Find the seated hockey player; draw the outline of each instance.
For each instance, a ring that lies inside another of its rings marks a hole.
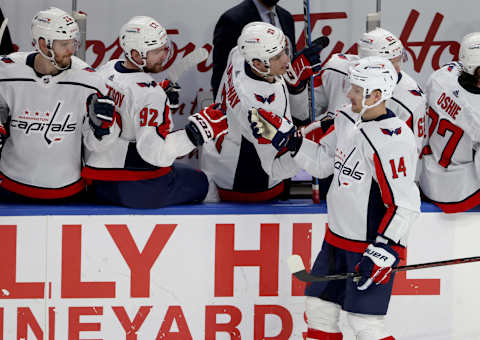
[[[342,334],[338,325],[340,311],[344,310],[357,340],[395,339],[385,327],[385,319],[392,290],[394,274],[390,271],[404,255],[409,229],[419,214],[420,202],[419,192],[414,180],[417,156],[415,139],[411,130],[387,107],[385,101],[391,97],[397,81],[397,73],[390,62],[380,57],[367,57],[358,61],[351,71],[349,77],[351,88],[346,94],[351,103],[338,110],[334,119],[334,127],[318,144],[300,136],[287,120],[280,120],[263,110],[251,109],[252,128],[254,133],[269,141],[278,149],[288,149],[295,162],[313,176],[321,178],[333,174],[333,180],[327,195],[328,224],[321,251],[316,259],[311,272],[317,276],[357,271],[363,275],[357,283],[351,279],[312,283],[306,287],[306,317],[308,326],[307,339],[313,340],[342,339]]]
[[[73,55],[77,45],[78,26],[75,20],[67,13],[57,8],[52,7],[35,14],[31,27],[35,52],[21,52],[3,57],[0,61],[0,120],[3,125],[0,128],[0,142],[3,146],[0,161],[0,202],[35,203],[57,203],[83,200],[85,181],[81,178],[82,162],[82,140],[87,150],[100,150],[108,145],[114,117],[114,102],[105,96],[107,91],[104,81],[85,63]]]
[[[475,32],[467,35],[463,38],[460,49],[459,58],[460,62],[451,62],[433,73],[427,81],[426,90],[429,105],[427,110],[429,138],[427,142],[426,151],[422,159],[423,163],[423,170],[420,177],[420,187],[424,195],[446,213],[453,213],[466,211],[480,204],[480,154],[479,150],[480,136],[480,32]]]
[[[189,122],[184,129],[174,130],[168,99],[162,87],[153,79],[152,74],[160,72],[170,53],[166,30],[153,18],[145,16],[136,16],[131,19],[121,28],[119,40],[126,58],[119,60],[112,60],[97,70],[107,81],[107,87],[116,100],[116,109],[119,113],[121,132],[116,142],[107,151],[86,153],[87,165],[83,172],[84,177],[92,181],[92,188],[95,195],[100,202],[134,208],[157,208],[175,204],[198,202],[203,200],[208,190],[208,180],[204,173],[180,164],[173,164],[176,158],[187,154],[196,148],[225,134],[228,128],[226,117],[214,104],[189,117]]]
[[[253,22],[244,27],[238,40],[238,44],[230,53],[226,68],[219,89],[216,102],[222,102],[222,107],[228,114],[230,133],[216,142],[202,149],[202,169],[211,177],[218,188],[218,194],[222,201],[256,202],[272,200],[280,197],[286,188],[284,180],[293,177],[300,169],[292,162],[290,154],[276,151],[265,139],[257,140],[252,134],[248,117],[248,109],[253,106],[266,110],[289,121],[292,120],[289,102],[289,92],[283,76],[290,66],[285,36],[279,28],[263,22]]]

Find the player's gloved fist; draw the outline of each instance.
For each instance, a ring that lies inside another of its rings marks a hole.
[[[329,43],[328,37],[322,36],[313,41],[311,47],[307,47],[296,53],[288,67],[284,77],[290,87],[291,92],[297,93],[301,92],[305,87],[309,78],[320,71],[321,66],[320,53]]]
[[[188,136],[194,145],[198,146],[211,140],[214,140],[227,133],[228,133],[228,126],[227,117],[224,111],[220,109],[220,104],[215,103],[207,107],[203,108],[201,111],[192,115],[188,118],[190,122],[185,128]]]
[[[398,263],[399,259],[397,252],[390,246],[386,244],[377,242],[369,245],[365,251],[361,260],[356,266],[356,271],[363,275],[357,283],[357,289],[361,291],[365,290],[370,287],[372,283],[381,284],[385,284],[389,282],[392,271],[392,267]]]
[[[114,116],[115,108],[114,101],[110,97],[106,96],[99,96],[96,94],[94,94],[89,97],[87,102],[88,106],[89,122],[94,132],[95,137],[100,140],[101,140],[103,136],[110,134],[110,128],[114,122]]]
[[[160,82],[160,84],[167,96],[169,101],[169,107],[173,109],[175,109],[179,107],[179,93],[181,88],[178,83],[165,79],[164,81]]]
[[[251,125],[252,133],[259,141],[259,143],[264,144],[271,142],[274,147],[279,151],[285,148],[291,151],[296,151],[297,147],[296,143],[298,142],[295,137],[296,130],[293,124],[287,120],[280,117],[271,112],[265,110],[261,108],[251,108],[248,113],[248,117]]]
[[[4,126],[4,125],[0,123],[0,150],[2,149],[5,142],[8,137],[8,132]]]

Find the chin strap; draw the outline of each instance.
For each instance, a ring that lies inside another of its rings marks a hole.
[[[52,48],[47,47],[48,51],[50,52],[51,56],[49,56],[42,52],[42,51],[39,47],[38,51],[44,58],[48,59],[53,66],[58,70],[61,71],[65,70],[71,66],[69,65],[63,68],[59,66],[55,60],[55,54]]]

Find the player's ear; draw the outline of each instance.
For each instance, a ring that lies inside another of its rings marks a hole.
[[[382,96],[381,90],[379,90],[377,89],[372,92],[373,97],[376,103],[377,102],[380,100],[381,100]]]
[[[38,45],[42,52],[43,53],[46,55],[50,55],[48,50],[46,40],[43,38],[39,38],[38,43]]]
[[[257,59],[256,59],[252,61],[254,66],[259,70],[264,71],[266,71],[267,70],[264,64],[264,63]]]
[[[133,49],[131,52],[131,58],[138,64],[143,64],[142,58],[139,52],[138,51]]]

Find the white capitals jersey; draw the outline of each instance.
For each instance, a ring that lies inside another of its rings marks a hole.
[[[428,80],[426,88],[429,106],[427,111],[429,140],[426,153],[423,157],[423,170],[420,180],[420,187],[424,194],[446,212],[452,213],[464,211],[480,204],[480,157],[478,152],[480,144],[480,90],[474,90],[468,91],[459,84],[458,78],[461,73],[462,67],[457,63],[450,63],[435,71]]]
[[[72,67],[54,76],[48,75],[40,76],[32,69],[36,52],[31,53],[15,53],[0,60],[0,118],[11,134],[3,147],[0,162],[1,185],[6,189],[28,197],[44,199],[56,199],[70,196],[82,190],[84,183],[80,176],[82,167],[82,139],[88,149],[101,149],[109,139],[105,137],[100,141],[95,138],[88,122],[87,99],[91,94],[106,95],[105,82],[85,63],[76,57],[72,57]]]
[[[315,78],[315,104],[316,112],[323,112],[326,110],[325,114],[331,115],[341,106],[351,101],[346,97],[350,87],[348,77],[350,67],[354,66],[359,59],[358,55],[342,54],[334,54],[331,58],[323,67],[320,75]],[[387,107],[398,116],[401,120],[405,121],[413,132],[417,142],[417,152],[420,153],[425,143],[426,135],[424,125],[425,127],[426,97],[415,80],[414,80],[402,70],[399,74],[399,80],[394,90],[392,98],[387,101]],[[323,115],[318,118],[322,119]]]
[[[173,128],[173,123],[165,92],[158,82],[154,80],[151,74],[140,71],[130,70],[123,66],[123,60],[111,60],[96,71],[107,80],[108,95],[114,99],[116,110],[120,116],[118,120],[121,130],[118,140],[106,151],[85,153],[87,166],[84,170],[83,174],[85,178],[100,180],[137,180],[155,178],[162,176],[170,171],[170,167],[176,158],[187,154],[195,148],[183,129],[172,132]]]
[[[414,182],[417,161],[416,144],[412,132],[405,123],[399,119],[390,111],[374,120],[366,121],[357,120],[358,114],[351,112],[351,104],[337,111],[333,129],[317,144],[304,138],[302,145],[294,159],[313,176],[323,178],[333,173],[333,179],[327,195],[329,230],[326,241],[338,247],[352,251],[363,252],[366,244],[373,241],[379,235],[405,247],[409,229],[419,214],[420,204],[419,190]]]
[[[247,73],[245,60],[240,54],[236,47],[230,53],[226,69],[223,75],[216,101],[222,103],[222,107],[226,110],[229,127],[229,132],[224,139],[216,143],[204,146],[202,156],[203,170],[214,179],[223,200],[230,192],[255,194],[256,199],[267,198],[275,189],[277,194],[283,190],[283,180],[292,177],[300,170],[293,161],[289,153],[280,154],[271,144],[262,144],[253,136],[248,118],[248,110],[252,108],[262,108],[290,121],[291,119],[288,90],[283,78],[277,77],[273,84]]]

